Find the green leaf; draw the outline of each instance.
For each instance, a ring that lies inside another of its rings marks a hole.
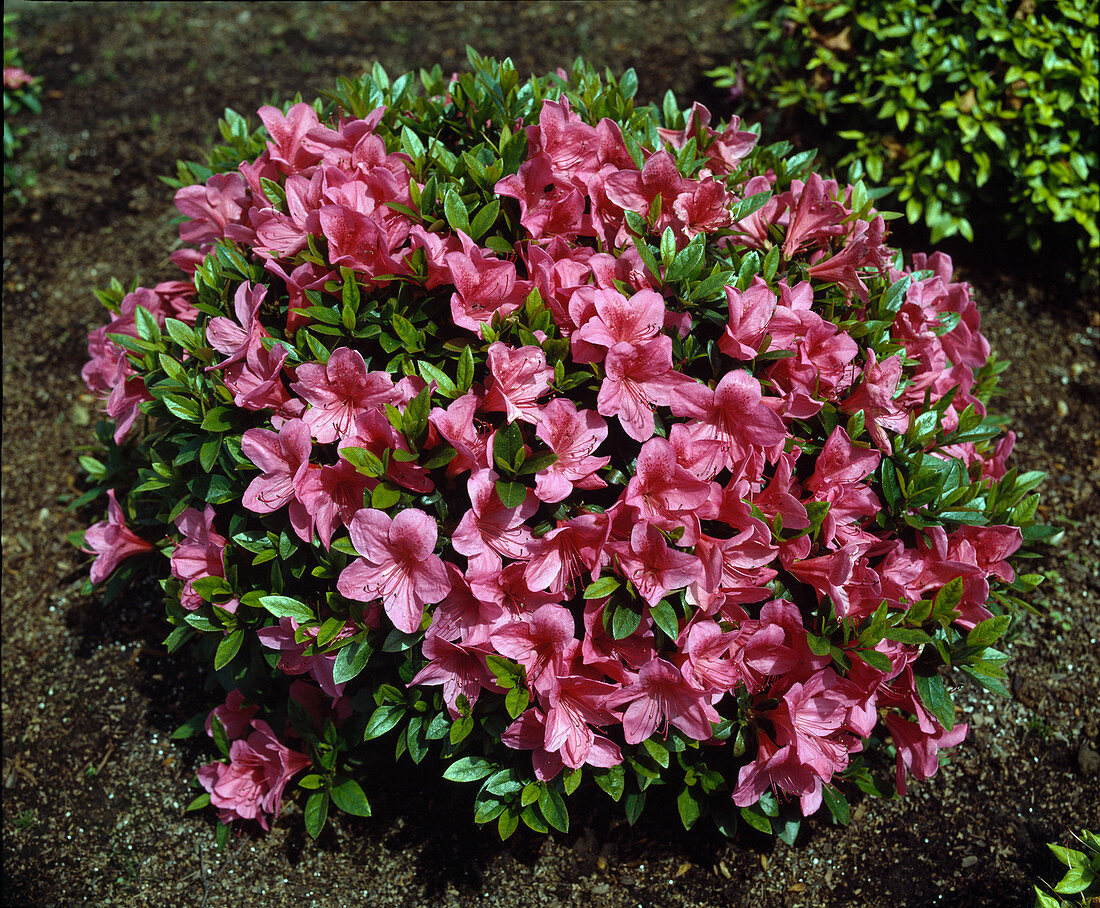
[[[391,483],[387,482],[381,482],[372,490],[371,497],[371,506],[376,509],[384,511],[394,506],[400,501],[401,493],[397,487]]]
[[[933,617],[942,623],[950,623],[955,614],[956,608],[961,600],[964,589],[963,580],[961,576],[953,579],[943,586],[936,596],[934,601],[932,613]]]
[[[505,700],[506,710],[511,718],[516,719],[526,708],[529,702],[529,694],[526,687],[516,686],[508,690]]]
[[[567,808],[562,794],[554,786],[547,785],[540,791],[538,802],[541,813],[548,823],[556,829],[564,833],[569,830],[569,820]]]
[[[469,345],[463,348],[458,361],[457,379],[456,386],[458,391],[462,394],[468,393],[472,385],[474,374],[474,364],[472,348]]]
[[[365,668],[372,651],[371,645],[366,641],[355,641],[344,646],[338,651],[333,670],[333,679],[335,684],[341,684],[354,678]]]
[[[524,453],[524,444],[522,430],[518,421],[510,423],[496,432],[494,436],[493,447],[494,462],[503,475],[512,475],[523,461],[521,459]]]
[[[352,779],[346,779],[338,785],[333,787],[330,792],[333,803],[343,812],[357,816],[368,817],[372,814],[369,803],[364,792],[359,783]]]
[[[649,608],[650,614],[656,624],[671,640],[675,640],[679,633],[679,617],[674,607],[666,600],[661,600]]]
[[[305,821],[306,829],[311,838],[316,839],[320,834],[325,824],[327,818],[329,802],[329,793],[324,791],[317,791],[310,795],[305,806]]]
[[[205,807],[210,804],[210,793],[204,792],[191,801],[185,809],[185,813]]]
[[[751,826],[761,832],[769,835],[772,831],[772,826],[769,819],[753,807],[741,807],[740,814],[743,820]]]
[[[966,646],[979,648],[991,645],[1004,634],[1012,620],[1011,615],[1002,615],[993,617],[981,622],[968,632],[966,640]]]
[[[500,815],[498,819],[498,834],[502,842],[510,837],[518,827],[519,821],[519,815],[511,807],[507,807]]]
[[[632,827],[640,816],[645,805],[646,797],[645,790],[627,793],[624,802],[624,809],[627,821]]]
[[[632,606],[625,603],[620,603],[615,606],[611,621],[611,636],[616,640],[622,640],[632,635],[639,626],[641,619],[640,611],[636,611]]]
[[[593,773],[596,783],[602,789],[616,802],[622,797],[625,787],[625,772],[621,763],[603,770],[598,768]]]
[[[614,576],[606,575],[589,584],[585,589],[582,597],[587,600],[604,598],[608,596],[620,587],[620,583]]]
[[[402,315],[395,313],[392,317],[391,322],[394,330],[408,352],[419,352],[423,347],[420,334],[412,323]]]
[[[444,198],[444,210],[447,221],[451,228],[457,231],[461,231],[469,235],[471,231],[467,207],[457,192],[450,190]]]
[[[467,756],[459,759],[449,765],[443,774],[443,778],[450,781],[463,782],[471,782],[480,780],[490,775],[496,769],[495,765],[483,757],[473,756]]]
[[[165,394],[162,401],[171,414],[188,422],[201,422],[201,415],[198,403],[191,399],[175,394]]]
[[[665,275],[666,282],[671,282],[695,278],[698,274],[703,265],[705,248],[703,240],[704,234],[700,233],[682,250],[677,254],[672,263],[668,268]]]
[[[1004,697],[1010,697],[1011,693],[1004,682],[1005,672],[997,666],[984,660],[980,660],[972,664],[964,664],[959,666],[962,671],[988,690]]]
[[[469,235],[476,242],[493,226],[499,214],[500,208],[500,203],[498,199],[494,199],[478,212],[470,226]]]
[[[915,683],[916,689],[924,706],[933,714],[944,729],[949,730],[954,726],[955,708],[951,697],[947,690],[942,677],[938,673],[930,676],[922,675],[915,675]]]
[[[822,797],[831,814],[838,823],[846,826],[850,821],[850,809],[846,799],[842,793],[832,785],[827,784],[822,786]]]
[[[440,392],[446,397],[452,399],[461,396],[454,382],[439,367],[424,361],[418,361],[417,366],[422,378],[427,382],[435,381]]]
[[[363,741],[369,741],[385,734],[397,725],[406,712],[406,708],[403,704],[384,704],[377,707],[368,721],[363,737]]]
[[[237,628],[222,639],[217,648],[213,665],[215,670],[219,670],[229,664],[240,649],[245,633],[244,628]]]
[[[784,821],[781,828],[777,831],[776,835],[790,847],[794,846],[800,827],[800,820],[792,818]]]
[[[677,805],[682,824],[686,830],[690,830],[699,817],[701,813],[700,805],[696,800],[691,788],[685,786],[681,791],[677,798]]]
[[[260,597],[259,602],[262,607],[275,617],[291,617],[300,623],[313,621],[317,618],[312,608],[299,600],[291,597],[274,595]]]
[[[496,483],[496,491],[498,496],[504,507],[509,509],[518,508],[526,500],[528,489],[524,484],[517,482],[506,482],[498,480]]]

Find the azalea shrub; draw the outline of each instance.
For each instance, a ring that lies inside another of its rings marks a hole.
[[[903,206],[909,223],[925,222],[934,241],[957,234],[971,240],[978,219],[990,230],[1025,236],[1033,249],[1076,241],[1085,267],[1095,272],[1096,249],[1100,249],[1100,157],[1094,138],[1100,125],[1100,66],[1097,55],[1098,10],[1094,0],[1025,0],[1012,4],[982,0],[898,0],[852,3],[835,0],[739,0],[734,6],[736,18],[757,28],[753,52],[731,66],[711,71],[721,85],[744,90],[744,100],[774,99],[780,107],[797,107],[821,120],[823,152],[852,178],[864,174],[890,188],[889,202]]]
[[[26,127],[14,125],[14,119],[25,111],[36,114],[42,112],[39,97],[41,90],[40,80],[33,77],[24,70],[17,42],[17,37],[14,26],[16,19],[15,15],[5,15],[3,21],[4,66],[3,79],[4,136],[3,143],[5,193],[11,190],[16,193],[33,183],[33,176],[16,167],[15,158],[21,144],[20,140],[26,133]]]
[[[475,784],[474,819],[500,830],[568,828],[567,797],[584,785],[604,790],[635,821],[652,791],[675,802],[686,828],[706,814],[728,835],[741,823],[794,840],[800,819],[824,807],[845,823],[851,794],[887,795],[936,772],[942,752],[964,741],[946,672],[956,669],[1003,695],[1006,655],[995,646],[1039,577],[1013,567],[1025,547],[1052,534],[1034,522],[1041,474],[1008,467],[1014,437],[987,408],[1004,364],[992,356],[970,293],[941,253],[902,261],[864,184],[842,186],[811,171],[812,155],[762,143],[737,118],[713,128],[704,106],[635,106],[636,75],[602,76],[579,60],[570,70],[522,81],[513,66],[470,53],[471,72],[446,78],[438,68],[392,79],[378,66],[317,102],[259,109],[259,126],[228,110],[207,162],[181,164],[175,181],[181,246],[170,258],[183,274],[150,287],[98,290],[112,320],[91,333],[84,379],[106,408],[81,505],[106,498],[107,516],[86,532],[92,579],[110,599],[149,570],[163,577],[172,652],[187,646],[211,671],[219,702],[176,733],[208,737],[221,756],[199,769],[200,806],[268,828],[291,786],[316,837],[332,808],[367,816],[380,758],[441,765],[444,779]]]

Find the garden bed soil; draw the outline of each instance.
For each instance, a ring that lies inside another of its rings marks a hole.
[[[174,276],[165,254],[173,239],[171,192],[157,177],[174,173],[176,158],[200,158],[225,106],[248,114],[272,98],[314,94],[379,59],[391,74],[439,62],[445,70],[464,68],[466,43],[489,55],[510,55],[521,73],[553,70],[580,54],[617,72],[635,66],[644,102],[674,89],[683,104],[700,98],[718,110],[724,98],[709,88],[703,71],[728,60],[738,36],[724,26],[724,2],[687,3],[14,4],[26,70],[44,79],[43,115],[29,118],[20,164],[37,177],[22,203],[5,198],[3,326],[3,904],[7,906],[462,906],[967,906],[1030,906],[1034,881],[1060,876],[1044,842],[1069,843],[1072,830],[1100,828],[1100,489],[1100,306],[993,244],[958,260],[960,277],[973,283],[993,349],[1012,361],[998,405],[1019,434],[1014,463],[1049,472],[1041,514],[1065,529],[1064,541],[1034,564],[1053,576],[1033,597],[1046,614],[1023,619],[1012,632],[1009,701],[962,682],[955,698],[972,734],[930,782],[912,784],[906,799],[857,802],[847,829],[819,815],[805,823],[794,848],[762,838],[726,842],[705,822],[686,834],[671,807],[654,804],[633,829],[603,797],[575,799],[570,833],[539,837],[522,829],[505,843],[472,822],[472,788],[440,781],[436,768],[404,762],[366,785],[375,811],[371,819],[334,818],[317,843],[305,836],[300,800],[289,801],[271,834],[244,831],[219,854],[212,811],[184,814],[205,745],[169,742],[173,728],[209,703],[200,671],[186,655],[166,656],[161,643],[167,632],[155,582],[140,584],[111,606],[79,592],[90,561],[65,540],[85,524],[65,508],[80,487],[77,457],[89,439],[95,407],[79,378],[87,332],[106,320],[90,289],[116,278],[150,284]]]

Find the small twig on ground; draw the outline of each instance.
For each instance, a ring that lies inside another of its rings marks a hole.
[[[95,769],[94,775],[98,776],[106,763],[111,756],[116,746],[116,742],[112,742],[107,751]]]

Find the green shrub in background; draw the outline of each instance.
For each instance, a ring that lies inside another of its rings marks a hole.
[[[824,155],[853,181],[864,174],[889,186],[911,224],[924,219],[934,243],[955,233],[973,239],[972,220],[985,221],[991,211],[1001,212],[1010,236],[1024,233],[1034,251],[1050,236],[1050,222],[1075,223],[1081,254],[1100,248],[1097,136],[1098,119],[1097,0],[1023,0],[1018,4],[972,0],[869,0],[855,4],[829,0],[734,0],[737,20],[754,22],[763,38],[743,61],[711,71],[721,87],[746,85],[746,101],[757,106],[766,95],[781,107],[799,105],[829,127],[820,144]]]

